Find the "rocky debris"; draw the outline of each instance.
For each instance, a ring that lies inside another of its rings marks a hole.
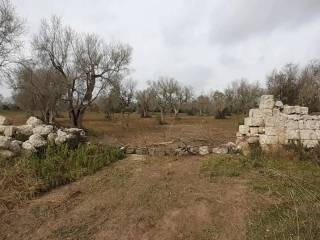
[[[237,144],[244,142],[250,144],[259,143],[264,148],[268,148],[265,146],[284,145],[293,142],[301,141],[304,146],[308,148],[314,147],[320,140],[320,116],[314,116],[308,115],[308,107],[282,105],[284,104],[280,101],[274,101],[274,97],[271,95],[265,95],[261,97],[259,108],[249,110],[249,117],[245,118],[244,125],[240,125],[237,135]],[[242,144],[241,146],[246,146],[246,144]]]
[[[0,149],[5,151],[1,155],[6,155],[11,156],[8,151],[14,153],[12,154],[17,155],[22,152],[35,152],[40,151],[48,145],[48,143],[53,144],[61,145],[62,144],[68,144],[68,146],[73,148],[77,147],[80,143],[86,140],[85,136],[85,132],[81,129],[75,128],[58,129],[52,125],[48,125],[44,124],[41,120],[35,117],[30,117],[27,121],[25,125],[18,126],[10,125],[0,125]],[[4,117],[0,116],[0,123],[10,124],[10,121]]]
[[[11,123],[11,121],[5,117],[4,116],[0,116],[0,125],[10,125]]]

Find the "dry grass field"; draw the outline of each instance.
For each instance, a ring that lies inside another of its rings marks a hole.
[[[209,145],[216,146],[231,141],[235,141],[235,134],[238,128],[239,122],[244,119],[240,116],[233,116],[226,119],[218,120],[211,116],[209,117],[190,116],[182,115],[177,120],[173,117],[167,117],[167,124],[163,125],[159,125],[159,119],[156,115],[151,118],[141,118],[136,114],[132,114],[128,117],[123,118],[119,115],[115,115],[114,120],[106,120],[103,113],[88,112],[85,116],[84,121],[84,126],[89,132],[90,138],[105,144],[137,145],[140,146],[156,144],[161,142],[186,143],[192,143],[196,145]],[[0,114],[10,117],[15,124],[22,124],[27,120],[27,115],[22,112],[4,112]],[[65,113],[65,116],[57,119],[58,123],[64,126],[69,126],[69,121]]]

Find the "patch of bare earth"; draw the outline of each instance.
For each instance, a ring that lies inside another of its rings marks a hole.
[[[246,230],[251,203],[251,195],[243,179],[237,178],[219,179],[213,182],[201,174],[201,157],[189,157],[179,158],[169,157],[155,158],[132,155],[127,158],[115,164],[100,171],[95,175],[86,177],[79,181],[56,189],[9,212],[2,213],[0,217],[0,239],[99,239],[122,240],[137,239],[150,240],[157,239],[161,240],[168,239],[246,239]]]

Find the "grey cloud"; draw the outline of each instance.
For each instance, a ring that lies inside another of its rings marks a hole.
[[[233,0],[221,6],[221,9],[215,9],[214,14],[212,17],[212,25],[209,39],[212,44],[231,44],[262,33],[267,33],[279,28],[284,28],[291,30],[309,22],[314,19],[320,17],[320,0],[269,0],[265,1],[259,0]]]

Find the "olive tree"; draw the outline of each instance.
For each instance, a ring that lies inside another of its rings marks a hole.
[[[123,44],[108,44],[98,36],[94,34],[81,34],[77,33],[70,28],[63,26],[61,20],[55,16],[49,21],[43,19],[39,32],[35,35],[32,43],[33,49],[42,63],[51,66],[64,78],[67,92],[63,100],[67,102],[69,115],[72,125],[78,127],[82,127],[82,122],[86,109],[111,85],[122,79],[123,75],[128,72],[128,68],[131,58],[131,47]]]
[[[16,105],[25,110],[32,113],[40,112],[41,117],[45,122],[49,123],[53,123],[55,117],[57,113],[59,103],[63,95],[66,91],[65,86],[63,83],[63,78],[52,68],[44,69],[46,68],[37,68],[34,66],[23,65],[25,66],[20,66],[17,70],[15,80],[11,86],[13,90],[13,94]]]
[[[0,73],[3,77],[7,77],[7,75],[11,73],[11,65],[16,62],[18,57],[17,54],[22,44],[20,38],[24,30],[24,26],[23,22],[16,13],[15,9],[9,0],[0,0]]]

